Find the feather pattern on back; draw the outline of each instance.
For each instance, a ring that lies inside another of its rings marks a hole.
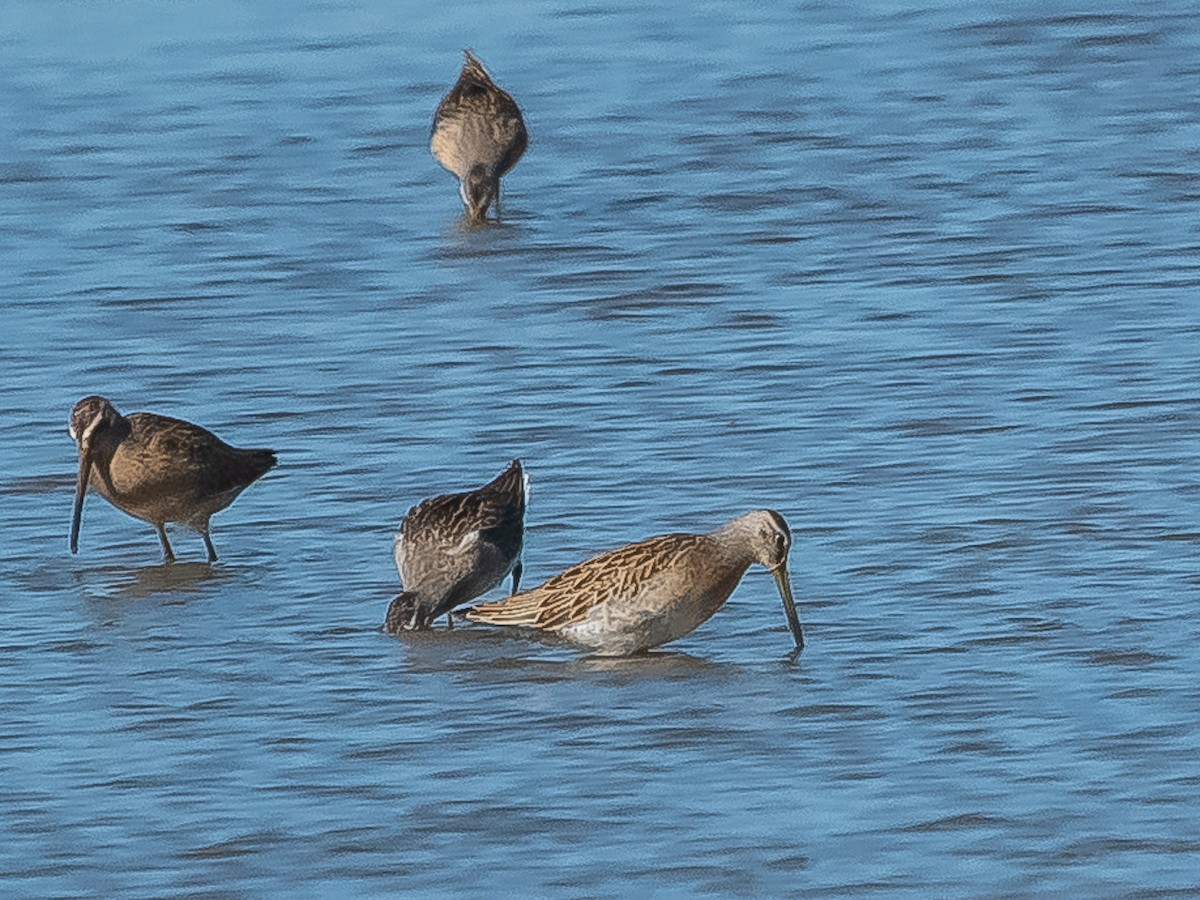
[[[121,447],[128,459],[122,471],[106,473],[110,482],[115,476],[125,494],[167,489],[189,497],[198,503],[221,498],[231,492],[239,492],[275,465],[275,454],[271,450],[233,448],[205,429],[182,420],[150,413],[134,413],[126,417],[133,440]]]
[[[522,625],[549,630],[556,630],[584,619],[596,608],[609,601],[635,595],[658,575],[673,568],[678,561],[697,552],[717,551],[708,535],[670,534],[649,539],[610,551],[573,566],[534,589],[495,602],[480,604],[467,613],[468,619],[500,625]]]
[[[394,544],[395,560],[405,591],[394,603],[401,602],[410,613],[408,627],[425,627],[439,616],[493,588],[512,572],[519,579],[520,558],[523,547],[524,521],[528,492],[527,480],[519,460],[514,460],[504,472],[482,487],[472,491],[439,496],[420,502],[407,513]],[[401,621],[400,611],[389,612],[389,621]]]
[[[275,452],[266,448],[243,449],[230,446],[208,430],[183,420],[151,413],[120,414],[107,399],[95,395],[79,401],[71,412],[69,431],[78,443],[81,469],[72,547],[82,509],[82,490],[85,485],[128,514],[156,525],[167,560],[174,559],[163,526],[167,522],[180,522],[204,534],[210,561],[216,558],[208,533],[210,517],[228,505],[248,486],[276,464]]]
[[[498,177],[509,171],[524,153],[528,143],[528,136],[520,110],[512,96],[494,83],[480,61],[467,49],[459,79],[437,107],[431,131],[431,151],[443,166],[461,179],[476,165],[483,165]]]
[[[804,642],[786,567],[792,538],[783,517],[771,510],[756,510],[730,520],[709,534],[671,534],[648,539],[604,553],[570,568],[536,588],[500,601],[481,604],[466,612],[468,619],[495,625],[529,627],[554,632],[578,646],[603,655],[626,655],[654,648],[691,632],[715,613],[726,602],[753,561],[761,564],[774,575],[791,632],[799,649]]]

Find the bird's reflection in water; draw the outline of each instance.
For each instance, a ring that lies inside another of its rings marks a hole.
[[[631,679],[693,676],[702,673],[734,673],[739,667],[676,650],[651,652],[623,657],[586,656],[560,638],[532,629],[507,630],[484,629],[460,622],[453,627],[405,633],[388,638],[402,642],[405,668],[415,674],[471,670],[483,678],[488,673],[521,674],[522,679],[541,682],[574,679],[591,675],[616,675]]]
[[[550,660],[537,645],[544,645],[548,648],[561,647],[563,656],[575,655],[558,642],[543,639],[517,631],[505,632],[476,627],[456,620],[453,627],[436,626],[429,630],[384,634],[386,638],[399,643],[405,669],[414,673],[430,673],[484,669],[507,669],[548,666]]]
[[[716,662],[684,652],[683,651],[652,651],[647,653],[621,657],[586,656],[573,661],[572,667],[581,672],[655,677],[674,676],[689,676],[694,674],[733,671],[736,667],[726,663]]]
[[[189,593],[210,582],[230,578],[234,574],[227,567],[198,562],[173,563],[141,567],[132,571],[132,578],[116,587],[115,596],[131,599],[136,599],[165,594],[179,595]]]
[[[785,668],[798,668],[801,661],[804,648],[801,646],[797,646],[790,651],[783,659],[781,663]]]
[[[74,573],[75,582],[95,599],[128,601],[156,597],[173,602],[183,602],[187,595],[195,592],[214,582],[234,578],[237,571],[221,565],[214,566],[203,562],[177,562],[145,566],[133,569],[117,565],[82,569]]]

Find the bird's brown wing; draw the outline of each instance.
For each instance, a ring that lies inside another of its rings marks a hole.
[[[489,570],[510,561],[519,554],[523,544],[526,486],[520,461],[515,461],[493,481],[474,491],[439,496],[422,501],[405,515],[394,551],[397,566],[403,577],[421,585],[431,577],[440,580],[466,578],[482,569]]]
[[[443,546],[453,546],[471,532],[478,531],[485,538],[491,538],[494,532],[502,532],[520,528],[525,514],[525,487],[523,474],[519,461],[515,461],[490,483],[477,490],[439,496],[422,501],[409,510],[400,529],[406,541],[421,535],[428,535],[429,539]]]
[[[513,167],[527,148],[528,136],[519,107],[513,97],[494,83],[478,61],[468,52],[459,79],[437,108],[431,130],[431,151],[445,168],[462,178],[473,165],[480,163],[493,167],[497,175],[502,175]]]
[[[198,498],[216,497],[243,488],[261,476],[275,464],[275,453],[267,449],[241,449],[230,446],[202,427],[185,421],[147,413],[136,413],[128,416],[133,440],[123,445],[128,448],[127,465],[129,477],[157,484],[160,490],[172,484],[178,484],[180,493],[190,492]]]
[[[608,601],[635,596],[654,576],[672,567],[679,558],[694,551],[710,539],[703,535],[673,534],[652,538],[607,552],[569,568],[536,588],[498,601],[481,604],[467,611],[467,618],[492,624],[536,627],[548,630],[557,630],[586,618],[593,609]]]

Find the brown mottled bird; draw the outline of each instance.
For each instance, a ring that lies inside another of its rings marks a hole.
[[[394,541],[394,557],[405,590],[391,602],[383,629],[391,633],[428,628],[438,617],[494,588],[511,572],[513,592],[517,590],[522,570],[524,519],[528,498],[528,481],[519,458],[489,483],[475,490],[426,499],[408,512]]]
[[[175,559],[164,528],[166,522],[178,522],[202,534],[210,563],[218,558],[209,534],[209,517],[229,505],[242,491],[276,464],[275,452],[268,449],[239,449],[227,445],[206,429],[181,420],[150,413],[120,414],[106,398],[91,395],[77,402],[69,419],[69,432],[78,445],[80,463],[70,538],[71,553],[76,553],[83,505],[88,486],[125,513],[155,525],[167,563]]]
[[[460,193],[470,220],[476,223],[484,221],[488,208],[494,203],[499,206],[500,178],[516,164],[527,147],[528,137],[521,113],[513,97],[494,83],[480,61],[468,50],[464,50],[465,59],[458,81],[442,100],[436,111],[431,132],[431,151],[441,165],[460,179]]]
[[[791,542],[791,533],[781,514],[771,510],[757,510],[736,518],[707,534],[669,534],[628,545],[575,565],[536,588],[498,601],[481,604],[465,612],[468,619],[495,625],[531,627],[559,634],[576,645],[601,656],[622,656],[646,651],[691,632],[721,608],[753,561],[764,565],[774,576],[797,649],[803,648],[803,634],[790,586],[787,563]]]

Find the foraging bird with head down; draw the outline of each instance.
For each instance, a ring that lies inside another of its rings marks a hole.
[[[431,151],[441,165],[460,179],[460,192],[470,222],[483,223],[490,205],[499,206],[500,178],[514,166],[526,150],[528,138],[521,112],[512,96],[494,83],[480,62],[469,50],[465,50],[463,66],[458,81],[442,100],[436,110],[431,133]]]
[[[512,591],[517,591],[521,575],[525,512],[529,494],[529,481],[518,458],[494,479],[476,490],[425,499],[407,513],[394,540],[394,556],[404,591],[393,600],[387,612],[384,630],[391,633],[426,629],[442,615],[494,588],[512,573]]]
[[[83,504],[89,487],[123,512],[154,525],[167,563],[175,558],[165,531],[165,522],[178,522],[198,532],[204,540],[209,563],[218,558],[209,533],[209,517],[228,506],[248,486],[276,464],[275,452],[269,449],[239,449],[226,444],[206,429],[182,420],[151,413],[120,414],[106,398],[91,395],[76,403],[69,418],[69,432],[78,445],[79,469],[70,538],[70,551],[76,554]]]
[[[706,534],[670,534],[627,545],[575,565],[536,588],[499,601],[480,604],[467,611],[467,619],[494,625],[530,627],[556,633],[579,647],[601,656],[622,656],[643,652],[690,633],[723,606],[753,561],[764,565],[775,578],[789,627],[797,649],[803,648],[803,633],[792,594],[787,567],[792,535],[781,514],[766,509],[747,513]]]

